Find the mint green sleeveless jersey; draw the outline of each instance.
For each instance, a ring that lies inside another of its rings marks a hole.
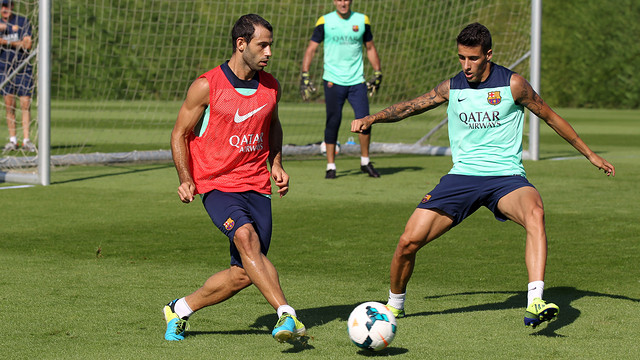
[[[450,174],[488,176],[526,175],[522,162],[522,144],[524,113],[523,106],[514,102],[510,86],[510,80],[513,72],[505,67],[491,63],[490,75],[485,81],[477,84],[469,83],[462,72],[450,79],[449,103],[447,112],[448,116],[448,128],[453,164]]]
[[[364,43],[363,38],[365,31],[365,25],[370,25],[369,19],[366,15],[355,12],[351,12],[351,16],[347,19],[342,19],[335,11],[319,18],[315,26],[324,25],[324,67],[323,80],[344,86],[349,86],[364,83],[363,45]]]

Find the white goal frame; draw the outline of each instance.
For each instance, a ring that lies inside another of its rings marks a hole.
[[[37,173],[12,172],[0,172],[0,182],[24,183],[29,184],[50,185],[50,171],[52,162],[57,161],[50,156],[51,136],[50,132],[51,108],[51,49],[52,5],[51,0],[39,0],[39,40],[36,48],[38,72],[37,84],[38,98],[37,114],[38,128],[38,153],[36,157],[23,158],[21,162],[37,166]],[[542,0],[531,0],[531,45],[530,50],[521,60],[529,57],[530,65],[530,82],[535,91],[540,92],[540,69],[542,6]],[[421,143],[431,135],[427,135],[414,144],[371,144],[371,152],[378,153],[388,152],[433,155],[450,155],[450,149],[446,147],[425,146]],[[98,162],[113,162],[155,160],[171,160],[170,151],[138,151],[140,152],[110,154]],[[523,155],[525,159],[539,160],[539,121],[535,115],[529,113],[529,148]],[[344,153],[357,152],[356,145],[344,145],[342,149]],[[292,153],[306,153],[306,151],[294,150],[285,145],[282,150],[285,155]],[[446,125],[445,118],[436,128]],[[319,149],[308,149],[310,153],[317,153]]]

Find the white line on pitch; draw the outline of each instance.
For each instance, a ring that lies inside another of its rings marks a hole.
[[[18,185],[14,186],[0,187],[0,190],[13,189],[25,188],[34,187],[34,185]]]

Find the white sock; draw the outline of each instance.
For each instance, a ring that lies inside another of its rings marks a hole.
[[[283,314],[284,313],[288,313],[293,316],[296,317],[297,317],[295,310],[290,306],[288,305],[281,305],[277,310],[277,315],[279,319]]]
[[[364,166],[368,165],[370,161],[370,158],[369,157],[365,157],[361,156],[361,165]]]
[[[406,293],[399,294],[395,294],[390,291],[389,292],[389,298],[387,304],[399,310],[404,309],[404,304],[406,297]]]
[[[527,302],[527,306],[531,304],[535,298],[539,298],[542,299],[544,287],[544,281],[533,281],[528,284]]]
[[[334,163],[327,163],[327,168],[325,169],[330,170],[336,170],[336,164]]]
[[[28,138],[24,138],[23,140],[23,144],[24,142],[28,142],[31,140]]]
[[[10,138],[10,142],[14,144],[17,144],[17,137],[15,136],[11,136]]]
[[[194,312],[189,306],[186,301],[184,297],[182,298],[181,298],[175,303],[174,308],[174,312],[182,319],[186,319],[191,316]]]

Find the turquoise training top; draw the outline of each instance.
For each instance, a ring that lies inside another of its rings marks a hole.
[[[319,43],[324,40],[324,67],[323,80],[344,86],[356,85],[364,82],[363,44],[372,39],[369,18],[363,14],[352,11],[349,19],[343,19],[334,11],[319,18],[311,40]]]
[[[526,175],[522,162],[522,144],[524,113],[524,107],[514,101],[510,86],[510,80],[514,72],[502,66],[491,63],[490,76],[482,83],[469,83],[462,71],[450,80],[449,102],[447,111],[448,117],[448,128],[453,164],[450,174],[487,176]]]

